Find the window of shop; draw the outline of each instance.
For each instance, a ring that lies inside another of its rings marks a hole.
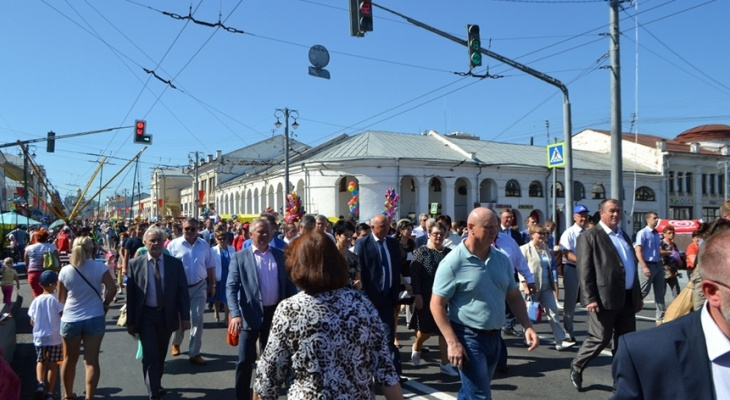
[[[687,194],[691,194],[693,185],[692,184],[692,180],[693,174],[689,172],[685,173],[685,190]]]
[[[716,175],[714,174],[710,174],[709,185],[709,193],[712,195],[716,194],[715,193],[715,189]]]
[[[704,195],[706,195],[708,191],[707,190],[707,183],[708,175],[706,174],[702,174],[702,178],[701,182],[702,184],[701,193]]]
[[[677,175],[677,191],[678,193],[682,193],[684,192],[683,187],[683,181],[684,177],[682,172],[678,172]]]
[[[538,181],[532,181],[529,186],[528,193],[529,193],[529,197],[543,197],[543,189],[542,184]]]
[[[635,200],[640,201],[655,201],[655,196],[653,190],[645,186],[642,186],[637,189],[635,193]]]
[[[510,180],[506,183],[505,188],[505,196],[508,197],[521,197],[520,188],[519,183],[515,180]]]
[[[564,198],[564,190],[563,185],[562,183],[558,181],[555,186],[556,198]],[[552,195],[553,189],[552,185],[551,188],[550,192]]]
[[[720,217],[720,212],[718,207],[714,207],[710,208],[706,207],[703,207],[702,212],[702,217],[703,221],[708,222],[710,222]]]
[[[692,219],[693,211],[693,207],[669,207],[669,219],[681,220],[685,220]]]
[[[573,196],[573,200],[575,201],[579,201],[585,199],[585,189],[584,185],[580,182],[578,181],[574,181],[573,188],[574,191]]]
[[[669,193],[674,193],[675,185],[674,183],[675,175],[674,171],[669,171],[668,175]]]
[[[593,185],[592,192],[592,199],[605,199],[605,189],[603,185],[597,183]]]

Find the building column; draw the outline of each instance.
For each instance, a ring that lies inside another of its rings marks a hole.
[[[698,165],[695,169],[693,183],[693,203],[695,204],[694,211],[694,215],[693,219],[701,219],[703,214],[703,204],[704,206],[702,191],[702,168]]]

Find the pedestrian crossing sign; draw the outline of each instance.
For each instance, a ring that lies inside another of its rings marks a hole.
[[[547,168],[554,168],[561,167],[565,165],[564,149],[564,142],[559,142],[547,146]]]

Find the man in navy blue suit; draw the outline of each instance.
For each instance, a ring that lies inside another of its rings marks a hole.
[[[361,272],[362,288],[377,310],[383,323],[393,363],[399,376],[402,375],[401,363],[399,350],[394,343],[395,322],[394,309],[397,302],[400,285],[400,252],[397,241],[391,237],[387,236],[390,227],[389,220],[385,215],[378,214],[371,218],[371,234],[357,240],[354,251],[358,256]]]
[[[270,245],[272,229],[268,220],[264,216],[254,221],[251,226],[251,245],[236,253],[231,257],[228,279],[226,285],[226,295],[231,318],[229,325],[229,333],[239,335],[238,358],[235,376],[236,399],[241,400],[250,400],[250,381],[256,356],[256,349],[255,345],[258,339],[261,354],[265,348],[277,304],[282,300],[296,294],[297,290],[289,278],[285,268],[283,251]]]
[[[730,245],[730,231],[726,230],[712,236],[702,247],[699,257],[699,272],[702,278],[701,288],[707,299],[702,309],[658,327],[621,336],[613,363],[612,370],[617,389],[613,399],[730,399]]]

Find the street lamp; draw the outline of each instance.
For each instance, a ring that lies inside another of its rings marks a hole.
[[[198,169],[200,161],[206,156],[201,152],[194,151],[196,152],[190,152],[188,155],[189,162],[193,164],[194,172],[195,176],[193,197],[194,199],[194,217],[198,220],[199,212],[199,178]]]
[[[284,117],[285,129],[285,139],[284,152],[285,160],[284,183],[285,181],[282,203],[280,204],[285,204],[286,200],[286,195],[290,192],[289,185],[289,117],[293,118],[292,127],[295,131],[298,127],[297,119],[299,115],[297,110],[291,110],[287,108],[282,109],[275,109],[274,115],[277,120],[274,125],[277,129],[281,127],[282,123],[280,122],[280,118]]]

